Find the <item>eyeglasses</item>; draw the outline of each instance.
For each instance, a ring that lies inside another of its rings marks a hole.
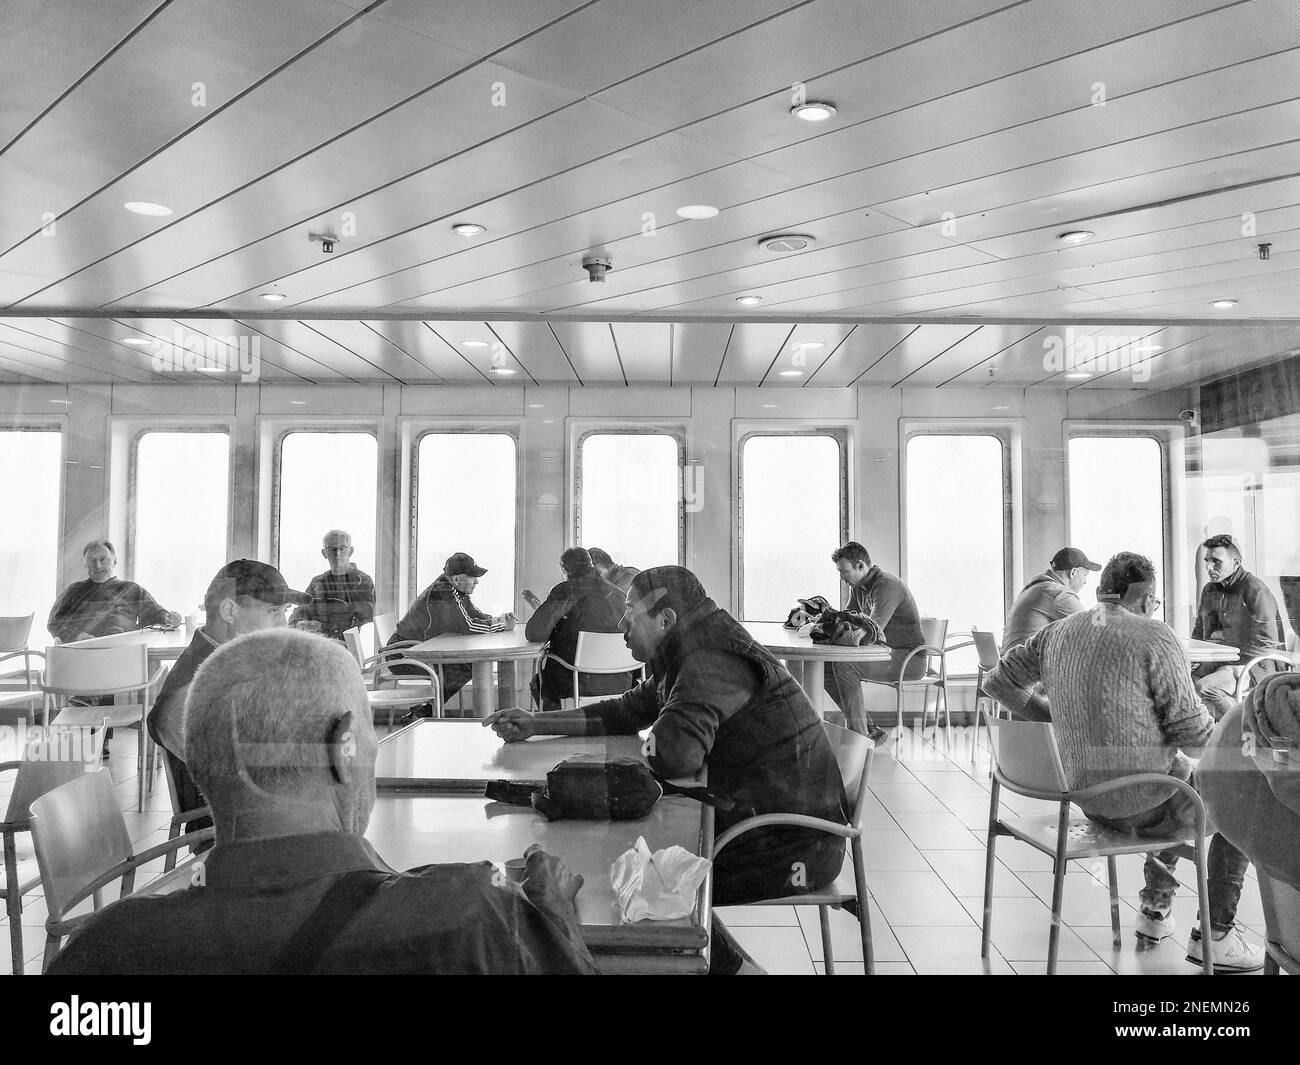
[[[1148,595],[1149,608],[1152,613],[1161,608],[1162,600],[1158,597],[1154,595]]]

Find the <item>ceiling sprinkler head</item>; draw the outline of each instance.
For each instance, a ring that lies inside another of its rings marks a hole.
[[[590,283],[604,283],[608,272],[612,269],[612,259],[607,256],[587,256],[582,261],[582,267],[588,274]]]
[[[309,234],[309,240],[321,243],[323,254],[332,254],[339,239],[337,236],[331,233],[317,233],[313,232]]]
[[[1270,258],[1271,243],[1260,243],[1257,247],[1260,260],[1262,261],[1266,261]]]

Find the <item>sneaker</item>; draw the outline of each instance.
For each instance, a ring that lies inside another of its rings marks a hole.
[[[1156,911],[1143,908],[1140,912],[1136,925],[1136,934],[1138,938],[1152,942],[1157,943],[1173,935],[1175,930],[1175,920],[1171,914],[1162,915]]]
[[[1212,945],[1212,964],[1215,972],[1249,972],[1262,969],[1265,963],[1265,951],[1263,947],[1246,942],[1239,928],[1234,927],[1226,932],[1214,934]],[[1203,963],[1202,940],[1199,927],[1192,929],[1186,959],[1198,965]]]
[[[867,733],[868,738],[871,739],[876,747],[882,747],[888,739],[888,732],[879,726],[873,725],[869,729]]]

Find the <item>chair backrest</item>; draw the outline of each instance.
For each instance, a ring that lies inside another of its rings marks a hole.
[[[20,752],[20,760],[5,818],[8,822],[24,822],[29,816],[32,802],[48,792],[84,774],[88,767],[98,767],[104,736],[104,727],[54,725],[29,732]]]
[[[106,768],[77,777],[34,800],[31,805],[33,841],[49,914],[54,918],[62,917],[68,902],[98,878],[132,856],[131,844],[112,781]]]
[[[1248,689],[1253,686],[1252,671],[1257,664],[1266,661],[1270,661],[1275,663],[1274,669],[1279,672],[1288,672],[1296,669],[1296,664],[1291,656],[1284,653],[1272,652],[1253,657],[1249,661],[1239,668],[1234,693],[1235,700],[1240,701]]]
[[[989,671],[997,665],[1000,655],[996,641],[992,633],[979,630],[972,628],[972,634],[979,660],[979,666],[985,672]]]
[[[865,803],[868,793],[867,783],[874,744],[866,737],[843,727],[824,722],[823,727],[834,752],[846,794],[852,806],[852,823],[854,827],[862,828]]]
[[[381,647],[387,644],[396,632],[397,622],[396,614],[392,612],[375,615],[374,622],[377,646]]]
[[[0,617],[0,652],[20,650],[26,649],[35,614],[29,614],[25,616],[16,616]]]
[[[1017,792],[1061,794],[1067,792],[1069,788],[1052,725],[1048,722],[1033,722],[992,718],[982,710],[989,733],[995,773],[1002,784]]]
[[[141,688],[148,682],[148,646],[143,643],[104,647],[84,647],[57,645],[46,648],[45,690],[68,694]]]
[[[612,633],[579,631],[573,664],[581,673],[614,673],[638,671],[643,665],[633,657],[625,642],[623,632]]]
[[[946,674],[946,655],[944,651],[949,623],[948,619],[941,619],[924,617],[919,619],[925,644],[937,649],[937,653],[927,653],[925,657],[927,661],[927,668],[932,672],[937,671],[941,674]]]
[[[1273,878],[1257,867],[1256,872],[1259,886],[1267,939],[1272,953],[1286,971],[1292,974],[1300,974],[1300,888]]]
[[[358,666],[362,665],[366,657],[363,652],[360,633],[358,627],[352,627],[347,629],[342,633],[344,644],[357,661]]]

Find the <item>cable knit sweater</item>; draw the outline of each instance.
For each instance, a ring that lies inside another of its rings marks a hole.
[[[1051,624],[1005,655],[984,683],[989,694],[1019,716],[1042,719],[1043,700],[1028,691],[1040,679],[1047,690],[1046,709],[1054,726],[1070,789],[1083,789],[1114,778],[1144,772],[1168,773],[1187,780],[1192,765],[1179,748],[1199,750],[1210,735],[1215,723],[1195,692],[1187,660],[1173,631],[1162,622],[1134,614],[1114,604],[1108,603]],[[1085,813],[1107,818],[1123,818],[1154,808],[1174,794],[1171,785],[1139,785],[1103,795],[1084,806]]]

